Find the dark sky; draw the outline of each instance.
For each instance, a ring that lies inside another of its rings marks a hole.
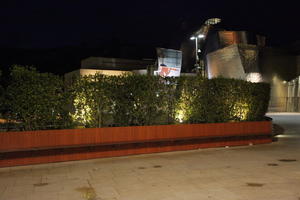
[[[222,0],[190,1],[185,0],[181,1],[168,0],[154,1],[147,0],[131,1],[124,0],[120,1],[108,0],[103,1],[79,0],[7,0],[1,0],[0,7],[0,47],[12,47],[39,48],[60,47],[73,45],[92,44],[97,44],[113,38],[118,38],[122,42],[129,43],[158,45],[168,41],[172,38],[176,38],[176,35],[184,34],[188,29],[200,26],[207,18],[216,17],[222,18],[224,27],[228,29],[245,30],[256,32],[267,36],[267,43],[273,45],[286,44],[300,39],[299,24],[300,17],[299,8],[294,1],[266,1],[262,0],[258,1],[245,1],[247,0],[233,1]]]

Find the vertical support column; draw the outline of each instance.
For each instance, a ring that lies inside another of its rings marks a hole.
[[[294,112],[299,112],[299,106],[298,108],[299,102],[299,95],[298,97],[299,91],[298,93],[299,87],[299,77],[295,79],[294,92]]]
[[[195,40],[195,54],[196,58],[195,56],[196,60],[196,64],[197,66],[199,61],[198,52],[198,38],[196,35]]]

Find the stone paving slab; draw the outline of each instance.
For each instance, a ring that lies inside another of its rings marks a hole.
[[[274,115],[270,114],[274,121],[282,126],[291,137],[279,137],[279,141],[270,144],[241,147],[206,149],[187,151],[152,154],[113,158],[96,159],[92,160],[45,164],[5,168],[0,168],[0,200],[103,200],[207,200],[227,199],[234,200],[264,200],[268,199],[277,200],[300,200],[300,138],[295,136],[300,135],[300,115],[293,114],[285,115],[278,114]]]

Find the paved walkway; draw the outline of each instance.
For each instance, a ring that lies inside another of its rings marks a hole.
[[[279,136],[279,141],[271,144],[229,148],[221,148],[145,155],[83,161],[69,162],[18,167],[0,168],[0,200],[207,200],[213,200],[217,199],[224,200],[300,200],[300,114],[268,114],[274,118],[274,122],[282,126],[285,130],[285,136]]]

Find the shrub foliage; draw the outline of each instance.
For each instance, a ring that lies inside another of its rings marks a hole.
[[[47,129],[58,128],[65,128],[69,126],[71,121],[70,120],[69,113],[66,105],[68,105],[68,96],[66,92],[64,92],[62,79],[52,74],[46,73],[39,73],[34,68],[15,66],[11,70],[10,81],[4,95],[5,95],[4,105],[5,109],[5,116],[8,120],[16,122],[16,124],[20,129],[25,130]]]
[[[252,83],[241,80],[223,78],[207,79],[198,76],[192,77],[168,78],[164,78],[157,76],[129,75],[108,77],[99,74],[94,76],[80,77],[75,83],[72,88],[74,101],[73,118],[82,125],[87,127],[118,126],[146,125],[184,123],[203,123],[263,120],[268,107],[270,88],[269,84],[265,83]]]
[[[241,80],[222,78],[207,79],[198,76],[192,77],[164,78],[157,76],[150,76],[126,74],[121,76],[107,76],[100,74],[78,77],[65,89],[62,78],[48,73],[39,73],[33,68],[14,66],[11,71],[10,83],[3,90],[2,114],[8,119],[16,122],[24,130],[30,130],[56,128],[68,128],[74,125],[89,127],[124,126],[156,125],[161,124],[192,123],[207,123],[241,121],[256,121],[263,120],[268,107],[270,88],[268,83],[252,83]]]

